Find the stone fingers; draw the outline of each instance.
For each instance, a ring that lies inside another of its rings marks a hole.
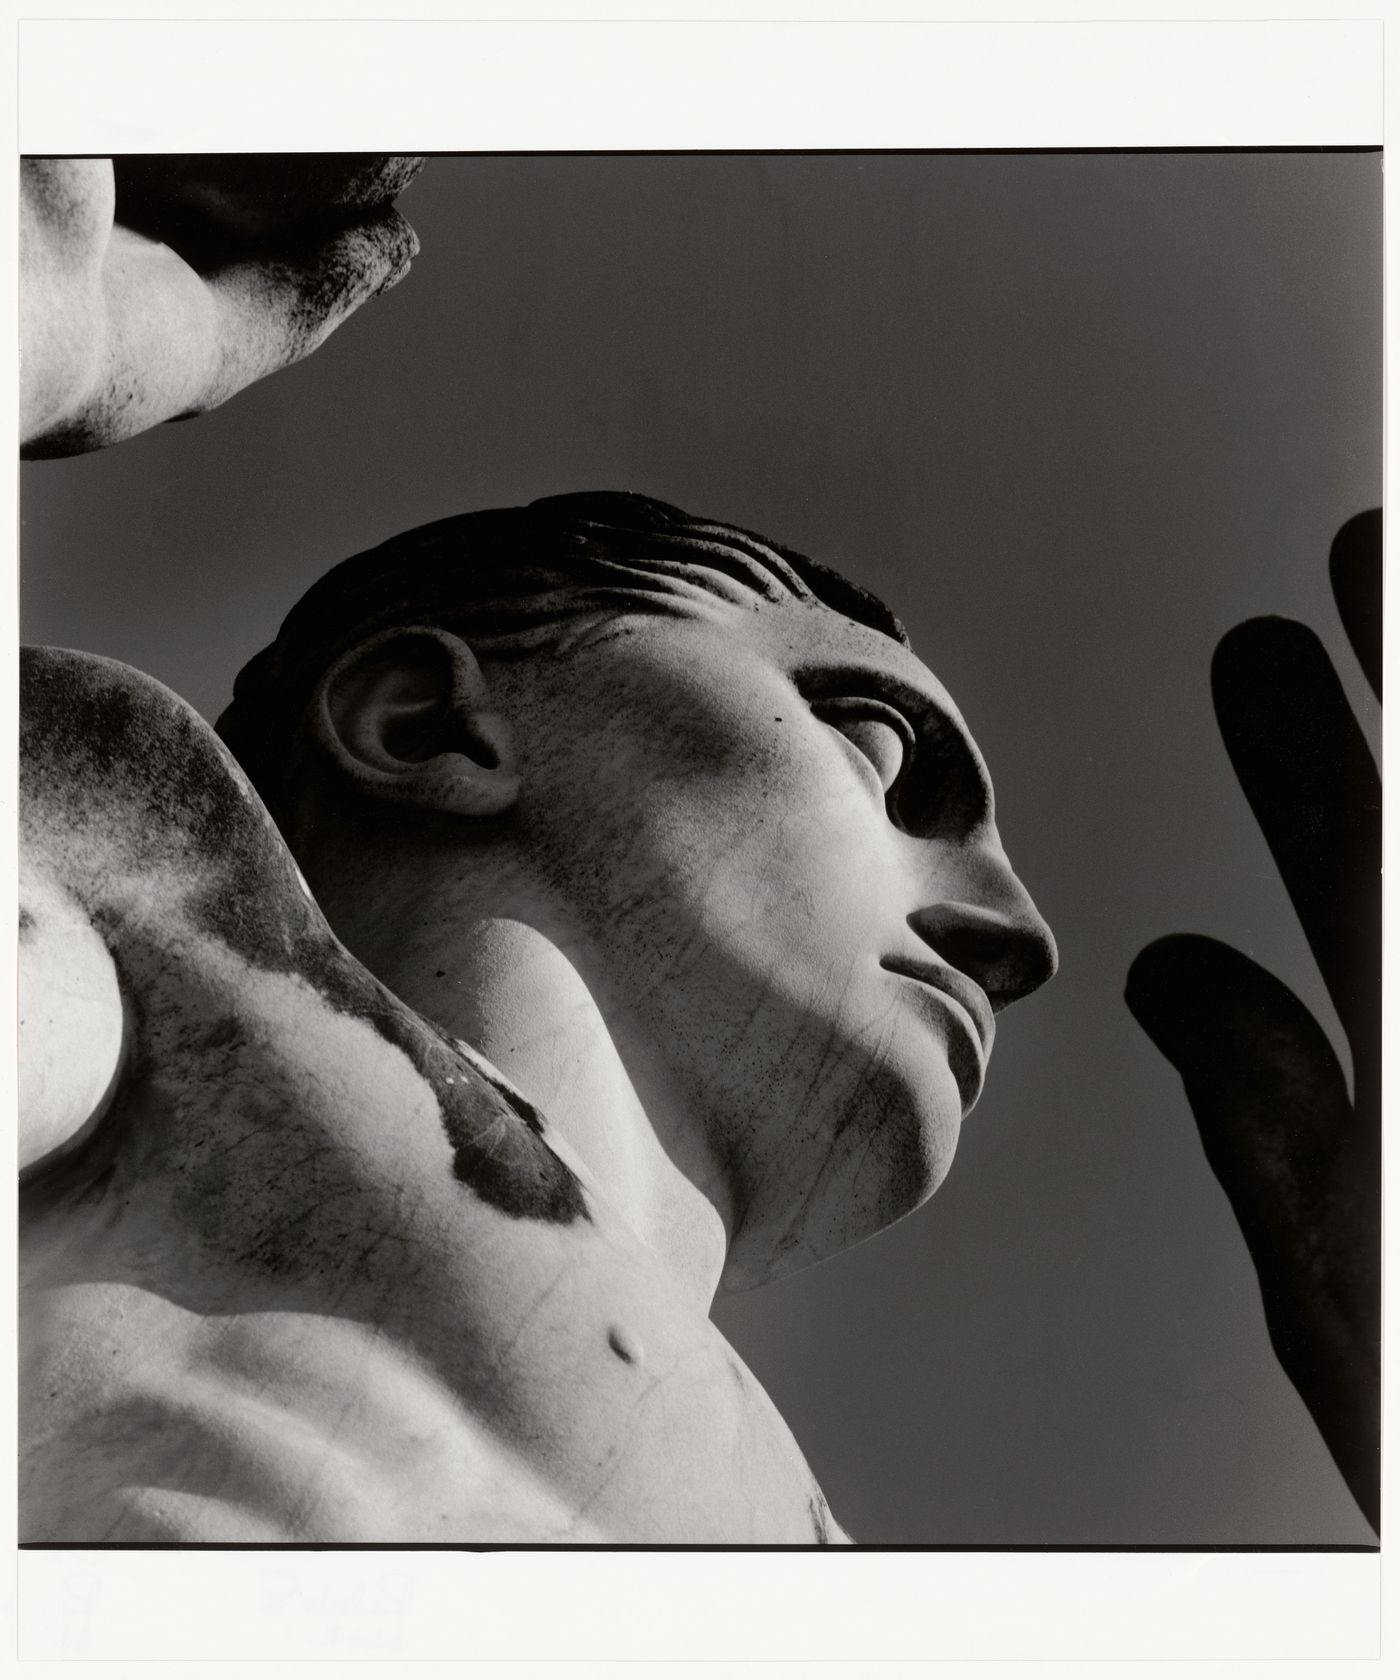
[[[1335,671],[1317,636],[1304,625],[1280,618],[1258,618],[1239,625],[1221,641],[1212,667],[1212,689],[1223,738],[1242,788],[1272,852],[1351,1045],[1355,1065],[1358,1112],[1363,1121],[1374,1125],[1380,1037],[1380,785],[1376,767]]]

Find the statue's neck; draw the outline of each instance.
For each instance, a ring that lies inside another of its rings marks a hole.
[[[357,956],[408,1005],[472,1046],[496,1066],[541,1112],[613,1206],[704,1311],[708,1311],[724,1263],[726,1242],[723,1222],[715,1206],[669,1158],[634,1089],[596,1003],[572,963],[556,945],[525,922],[485,916],[466,926],[453,921],[449,950],[444,948],[440,921],[395,930],[391,939],[337,927]]]

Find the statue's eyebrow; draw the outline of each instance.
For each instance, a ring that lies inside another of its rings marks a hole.
[[[908,833],[928,839],[960,839],[994,821],[994,800],[990,774],[967,728],[946,697],[883,664],[843,661],[806,664],[793,672],[793,682],[805,700],[868,696],[895,707],[907,720],[916,739],[912,762],[905,766],[890,793],[891,814]]]

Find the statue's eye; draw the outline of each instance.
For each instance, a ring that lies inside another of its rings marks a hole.
[[[890,793],[913,752],[914,739],[911,727],[902,715],[884,703],[863,697],[843,697],[817,701],[813,705],[814,714],[846,738],[871,764],[885,793]]]

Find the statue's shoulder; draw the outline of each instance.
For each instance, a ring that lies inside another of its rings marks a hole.
[[[73,1106],[107,1094],[119,1058],[147,1089],[197,1091],[204,1106],[214,1106],[211,1081],[234,1033],[258,1063],[256,1086],[310,1123],[327,1075],[316,1060],[326,1042],[355,1027],[366,1044],[366,1104],[374,1110],[376,1067],[390,1091],[405,1060],[437,1112],[456,1176],[490,1206],[512,1215],[568,1223],[586,1213],[582,1191],[572,1172],[544,1142],[542,1119],[481,1060],[407,1007],[344,948],[326,923],[269,812],[210,724],[165,685],[117,661],[61,649],[29,648],[21,660],[21,853],[26,883],[27,965],[35,974],[24,1056],[50,1071],[98,1062],[51,1106],[60,1113],[37,1128],[52,1148],[55,1127],[77,1137]],[[96,996],[106,1024],[99,1034],[72,1001],[73,990]]]
[[[298,873],[271,818],[246,778],[206,720],[162,683],[116,660],[59,648],[24,648],[20,667],[20,736],[21,838],[27,857],[61,878],[94,912],[120,903],[134,876],[147,883],[159,875],[186,884],[201,873],[220,880],[253,868],[263,872],[263,896],[283,879],[300,894]]]
[[[116,954],[133,916],[155,926],[200,878],[215,891],[237,857],[274,860],[281,843],[251,789],[207,723],[163,684],[117,661],[70,650],[29,646],[20,651],[20,978],[21,1168],[28,1170],[84,1141],[111,1104],[131,1048],[133,1000],[119,978]]]

